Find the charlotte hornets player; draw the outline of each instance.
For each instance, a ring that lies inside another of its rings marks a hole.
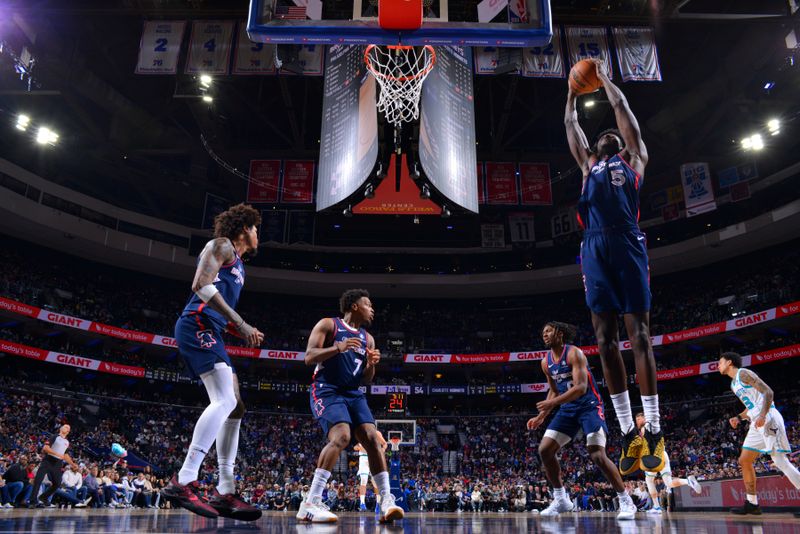
[[[258,211],[246,204],[238,204],[215,217],[214,238],[208,242],[200,254],[192,287],[193,292],[175,326],[175,336],[180,354],[192,376],[201,380],[207,391],[210,402],[197,421],[188,451],[182,467],[164,490],[164,494],[180,502],[181,506],[200,515],[213,518],[219,516],[248,521],[256,520],[262,515],[260,510],[246,503],[236,494],[233,469],[238,447],[240,425],[245,409],[239,393],[238,381],[223,342],[222,333],[227,330],[236,332],[250,346],[259,346],[265,337],[259,330],[249,325],[235,310],[245,279],[245,272],[242,257],[256,252],[258,245],[257,229],[261,219]],[[197,476],[204,458],[215,442],[219,469],[219,482],[215,493],[208,503],[198,496]]]
[[[364,394],[358,389],[361,384],[371,382],[375,373],[375,367],[380,360],[380,351],[376,349],[374,339],[362,326],[371,324],[374,314],[368,291],[361,289],[352,289],[344,292],[340,300],[341,318],[326,318],[319,321],[311,332],[305,357],[305,365],[315,365],[310,392],[310,403],[313,416],[320,424],[328,441],[320,454],[309,494],[297,513],[297,520],[316,522],[334,522],[339,520],[322,501],[322,493],[343,450],[356,439],[367,453],[371,472],[381,498],[380,522],[386,522],[402,518],[404,514],[391,493],[387,466],[374,420]]]
[[[726,352],[719,357],[718,368],[720,373],[731,378],[731,388],[733,392],[745,406],[744,411],[728,420],[734,429],[743,421],[749,421],[750,425],[742,447],[739,461],[742,471],[746,494],[746,500],[743,506],[731,509],[732,514],[744,515],[749,514],[758,515],[762,513],[758,503],[754,463],[761,454],[769,454],[777,468],[787,477],[794,487],[800,490],[800,473],[787,457],[791,450],[782,415],[775,407],[773,390],[751,370],[742,368],[742,356],[734,352]]]
[[[610,81],[603,68],[597,68],[597,74],[605,89],[619,128],[600,132],[594,147],[590,148],[585,135],[579,124],[575,108],[576,96],[570,89],[566,105],[565,124],[570,150],[583,172],[583,184],[578,204],[579,222],[584,232],[580,254],[587,305],[590,309],[604,374],[624,437],[619,467],[622,474],[633,473],[641,466],[648,471],[659,472],[663,467],[664,438],[661,430],[658,404],[656,368],[649,331],[649,314],[651,299],[646,237],[638,228],[639,208],[639,193],[648,156],[637,121],[620,89]],[[646,422],[644,436],[640,436],[635,427],[627,387],[627,376],[624,363],[619,350],[618,317],[622,313],[634,357]]]
[[[548,322],[543,329],[542,336],[545,345],[551,349],[541,364],[550,388],[546,399],[537,403],[538,415],[527,422],[529,431],[538,428],[553,410],[557,410],[540,443],[539,452],[546,475],[553,488],[554,501],[540,513],[544,516],[553,516],[573,510],[573,504],[564,488],[557,453],[582,430],[586,438],[588,451],[592,460],[617,492],[619,499],[618,519],[634,519],[636,508],[624,485],[619,473],[607,456],[605,450],[607,431],[604,413],[604,404],[599,394],[585,356],[579,348],[570,344],[576,330],[570,325],[558,322]]]

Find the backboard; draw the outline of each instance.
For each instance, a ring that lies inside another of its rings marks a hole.
[[[409,31],[386,31],[379,26],[377,18],[377,0],[343,0],[338,2],[310,0],[251,0],[247,28],[250,39],[257,42],[285,44],[315,44],[394,45],[399,44],[415,46],[430,45],[523,47],[543,46],[550,42],[552,35],[550,0],[484,0],[480,3],[476,0],[423,0],[423,23],[420,29]],[[482,20],[489,18],[489,22],[479,22],[479,8]]]

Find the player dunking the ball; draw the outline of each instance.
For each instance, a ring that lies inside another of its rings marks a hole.
[[[671,467],[668,455],[664,450],[664,467],[658,472],[645,471],[646,483],[648,490],[653,502],[653,507],[648,510],[648,514],[655,515],[660,515],[663,511],[660,505],[655,480],[657,475],[661,476],[666,488],[667,493],[671,494],[673,488],[689,485],[693,491],[699,494],[703,488],[692,474],[686,478],[672,477]],[[636,414],[635,418],[636,426],[642,436],[644,432],[645,422],[644,414],[640,412]]]
[[[260,331],[246,323],[235,310],[245,278],[243,256],[256,253],[258,245],[257,229],[260,222],[260,213],[250,206],[240,203],[215,217],[214,238],[208,242],[200,254],[192,287],[193,293],[176,324],[175,333],[179,351],[190,373],[204,383],[210,402],[197,421],[187,455],[179,472],[164,490],[164,494],[176,500],[185,508],[200,515],[213,518],[219,516],[248,521],[257,520],[262,514],[260,510],[246,503],[236,494],[233,468],[237,453],[241,420],[246,411],[239,392],[238,381],[222,339],[222,332],[233,329],[251,346],[260,346],[264,337]],[[198,472],[207,453],[215,442],[219,469],[219,482],[214,495],[207,504],[198,494]]]
[[[540,513],[544,516],[554,516],[573,510],[573,504],[564,488],[557,454],[560,449],[575,437],[580,430],[585,434],[590,457],[616,491],[619,499],[618,519],[635,519],[636,507],[626,489],[619,473],[605,453],[607,430],[605,421],[603,401],[599,394],[585,356],[581,349],[571,344],[575,334],[574,326],[559,322],[549,322],[543,328],[542,337],[545,344],[550,350],[541,364],[549,385],[549,391],[546,399],[537,403],[538,415],[527,422],[527,429],[533,430],[539,427],[553,410],[558,411],[548,426],[539,446],[539,452],[547,478],[553,487],[554,501]]]
[[[374,420],[364,394],[358,389],[361,384],[371,382],[375,374],[376,365],[380,360],[380,351],[376,349],[374,339],[362,326],[371,324],[374,314],[368,291],[361,289],[353,289],[343,292],[340,301],[341,318],[326,318],[319,321],[310,334],[305,359],[306,365],[316,365],[310,391],[310,403],[313,416],[320,424],[328,441],[320,454],[309,493],[296,515],[298,520],[316,522],[334,522],[339,519],[322,502],[322,493],[342,452],[356,439],[366,451],[371,472],[381,498],[380,522],[387,522],[403,518],[404,510],[395,504],[395,499],[391,492],[387,465]]]
[[[371,476],[369,465],[368,454],[362,445],[359,443],[354,448],[358,455],[359,462],[357,475],[359,479],[359,485],[360,511],[366,511],[366,494],[367,484]],[[388,444],[379,430],[377,434],[382,453],[385,454]],[[380,506],[380,493],[373,478],[372,483],[375,490],[377,505]]]
[[[656,472],[663,468],[664,439],[660,424],[655,364],[649,332],[649,314],[651,298],[646,238],[638,227],[639,207],[639,193],[648,156],[637,121],[620,89],[611,82],[600,62],[595,62],[598,77],[602,83],[615,114],[618,129],[600,132],[594,147],[590,147],[578,121],[576,109],[576,95],[570,88],[565,113],[565,124],[570,150],[583,172],[583,185],[578,204],[579,222],[585,231],[580,254],[587,305],[590,310],[604,373],[614,408],[624,436],[619,466],[621,474],[629,474],[640,468]],[[618,315],[622,314],[634,357],[646,422],[644,437],[640,437],[634,424],[627,386],[627,372],[619,350]]]
[[[734,429],[744,420],[750,421],[750,425],[744,441],[739,459],[746,492],[746,500],[743,506],[731,509],[732,513],[740,515],[752,514],[757,516],[762,513],[758,503],[754,463],[761,454],[769,454],[774,464],[789,480],[796,489],[800,490],[800,472],[789,460],[788,455],[791,450],[782,415],[775,407],[773,390],[751,370],[742,368],[742,356],[734,352],[726,352],[719,357],[718,368],[720,373],[731,378],[731,388],[733,392],[745,406],[745,410],[736,416],[729,419],[730,424]]]

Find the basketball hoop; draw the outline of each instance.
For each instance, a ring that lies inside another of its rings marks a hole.
[[[379,111],[384,113],[387,120],[397,128],[404,122],[409,122],[418,119],[422,83],[431,71],[436,61],[436,54],[434,48],[428,45],[417,47],[398,45],[388,46],[368,45],[364,57],[368,69],[378,82],[381,88],[378,99],[377,107]]]
[[[390,437],[389,441],[391,450],[395,452],[400,450],[399,449],[400,441],[401,441],[399,437]]]

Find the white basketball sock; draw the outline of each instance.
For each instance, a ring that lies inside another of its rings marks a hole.
[[[630,402],[629,394],[627,390],[625,392],[610,395],[616,415],[622,429],[623,434],[626,434],[632,430],[634,426]]]
[[[773,453],[771,455],[773,462],[790,481],[796,489],[800,489],[800,472],[789,460],[785,453]]]
[[[554,499],[559,499],[563,500],[567,499],[567,496],[566,491],[564,487],[557,488],[553,487],[553,493]]]
[[[746,495],[746,500],[752,504],[752,505],[757,506],[758,504],[758,499],[757,495],[747,494]]]
[[[317,503],[321,500],[322,494],[331,475],[331,472],[320,468],[316,468],[315,472],[307,499],[307,502],[312,503]]]
[[[377,474],[373,475],[373,479],[378,488],[379,492],[382,497],[385,495],[391,494],[391,490],[390,486],[389,475],[387,471],[384,471]]]
[[[649,430],[653,433],[657,433],[661,430],[660,423],[660,419],[658,395],[647,396],[643,395],[641,397],[643,405],[643,410],[646,423],[649,427]]]
[[[223,495],[235,493],[234,465],[237,456],[241,419],[232,419],[228,418],[223,424],[216,438],[216,446],[219,469],[219,482],[217,486],[217,491]]]
[[[233,375],[231,367],[221,362],[216,364],[213,370],[203,374],[201,378],[206,388],[209,397],[210,403],[202,413],[195,426],[191,443],[185,460],[181,469],[178,474],[178,482],[183,485],[197,480],[199,470],[205,457],[215,440],[223,423],[236,405],[236,401],[233,383]]]

